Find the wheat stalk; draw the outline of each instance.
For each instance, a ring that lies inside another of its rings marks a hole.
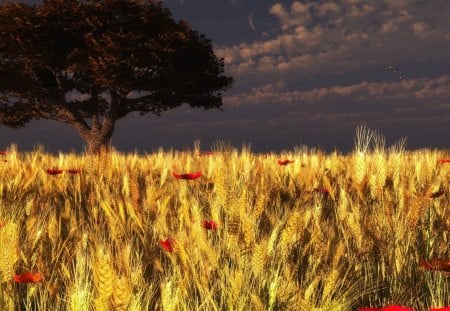
[[[366,167],[367,169],[366,162],[366,157],[367,157],[363,152],[359,151],[357,151],[354,157],[354,167],[355,173],[354,173],[356,185],[361,186],[366,174]]]
[[[386,160],[384,156],[384,153],[380,152],[379,151],[376,155],[376,160],[375,164],[377,171],[377,194],[380,199],[382,197],[383,189],[385,185],[386,181],[387,171]]]
[[[371,174],[369,178],[370,194],[371,198],[374,199],[376,198],[379,193],[378,184],[378,178],[376,174]]]
[[[139,212],[140,210],[141,203],[140,190],[139,184],[137,179],[132,179],[131,182],[130,188],[132,203],[133,209]]]
[[[308,302],[312,302],[317,295],[316,294],[318,285],[322,278],[322,276],[321,275],[317,275],[310,284],[309,284],[304,293],[304,300]]]
[[[298,234],[300,230],[302,223],[302,214],[296,210],[290,216],[287,221],[286,225],[281,234],[280,241],[280,246],[283,251],[284,256],[294,242],[295,243],[298,239]]]
[[[69,299],[67,303],[67,309],[71,311],[86,310],[88,309],[92,298],[92,284],[90,278],[90,272],[87,264],[88,260],[87,255],[87,241],[88,237],[87,233],[83,233],[81,242],[78,243],[74,261],[73,264],[73,274],[72,276],[65,264],[63,264],[62,268],[67,279],[73,281],[69,287],[67,292]]]
[[[244,281],[244,275],[242,271],[238,270],[236,271],[235,271],[233,276],[232,279],[231,287],[229,293],[229,298],[231,302],[230,306],[235,306],[237,302],[239,297],[241,296],[241,292]]]
[[[248,248],[252,246],[255,240],[255,236],[254,227],[255,227],[254,220],[245,213],[241,216],[241,222],[242,226],[241,227],[243,234],[245,247]]]
[[[227,189],[225,175],[225,171],[224,164],[220,163],[221,165],[217,170],[214,181],[214,191],[216,195],[216,200],[218,205],[221,206],[226,206],[227,200]]]
[[[264,189],[262,185],[259,189],[257,187],[256,193],[258,193],[255,204],[253,211],[254,218],[257,219],[260,217],[264,210],[268,201],[268,196],[260,189]]]
[[[359,217],[353,212],[348,215],[347,220],[347,224],[359,249],[362,245],[362,232],[359,220]]]
[[[340,274],[338,269],[334,268],[333,268],[331,272],[325,279],[325,283],[324,288],[322,294],[322,300],[327,300],[332,292],[336,290],[338,278]]]
[[[120,276],[115,278],[114,287],[114,291],[112,297],[113,305],[115,310],[119,311],[126,310],[131,298],[132,294],[131,287],[129,282],[127,278],[123,276]]]
[[[250,309],[257,311],[263,311],[267,310],[264,305],[260,298],[256,295],[254,294],[250,294],[250,299],[252,306],[252,308]]]
[[[254,247],[252,256],[251,261],[251,267],[253,272],[256,277],[260,276],[264,270],[265,264],[266,264],[267,254],[267,239],[264,239],[258,244]]]
[[[0,230],[0,245],[3,245],[0,249],[0,272],[2,276],[2,282],[5,282],[11,279],[15,271],[14,267],[16,262],[19,258],[19,242],[18,227],[16,223],[9,221]]]
[[[94,284],[97,294],[97,296],[94,303],[96,310],[106,310],[104,308],[108,307],[108,301],[112,294],[114,289],[114,285],[115,273],[112,267],[111,262],[111,258],[110,254],[106,252],[104,247],[100,246],[97,250],[95,256],[95,260],[93,268],[94,278]]]

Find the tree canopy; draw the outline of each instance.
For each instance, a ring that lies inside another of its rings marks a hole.
[[[0,7],[0,124],[19,129],[32,119],[54,119],[73,125],[87,142],[89,151],[95,151],[101,146],[107,145],[111,138],[115,122],[133,111],[141,115],[151,113],[161,116],[161,112],[187,103],[191,106],[206,109],[217,108],[222,110],[222,91],[232,87],[233,78],[224,76],[224,61],[215,56],[210,40],[193,29],[184,21],[174,21],[169,10],[158,1],[116,0],[46,0],[40,5],[31,5],[24,3],[3,3]]]

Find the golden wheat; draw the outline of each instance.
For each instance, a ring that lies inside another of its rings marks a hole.
[[[132,204],[133,208],[137,211],[140,212],[140,205],[141,201],[140,192],[140,188],[137,178],[136,180],[135,178],[131,180],[130,190],[131,194]]]
[[[317,296],[317,288],[322,277],[321,275],[317,275],[308,286],[305,291],[304,294],[304,300],[308,302],[312,302],[314,301],[316,296]]]
[[[97,295],[95,301],[95,306],[96,310],[102,310],[108,306],[108,301],[112,294],[114,290],[114,285],[115,273],[113,267],[112,268],[111,255],[106,250],[104,246],[99,246],[96,251],[95,255],[95,259],[93,267],[94,284],[96,291]]]
[[[260,276],[264,270],[267,258],[267,239],[264,239],[258,244],[253,248],[253,252],[251,260],[251,267],[253,272],[256,277]]]
[[[241,213],[241,227],[243,234],[244,244],[246,248],[247,248],[251,247],[254,243],[255,239],[255,234],[254,230],[255,226],[254,219],[246,214],[244,212],[243,216]]]
[[[377,187],[377,193],[378,199],[382,197],[383,190],[386,182],[387,172],[386,160],[384,156],[384,153],[380,152],[379,151],[376,155],[376,159],[375,166],[377,170],[377,183],[376,181]]]
[[[0,272],[2,276],[2,282],[5,282],[11,279],[14,274],[15,270],[15,264],[19,257],[19,240],[18,227],[16,223],[9,221],[0,229],[0,245],[3,245],[0,249]]]
[[[250,294],[250,299],[252,306],[252,308],[250,309],[257,311],[263,311],[267,310],[264,305],[260,298],[256,295],[254,294]]]
[[[240,296],[241,296],[241,291],[243,286],[244,280],[244,275],[242,271],[238,270],[237,269],[232,276],[232,280],[231,285],[229,292],[230,306],[236,305]]]
[[[324,286],[322,294],[322,300],[325,300],[330,299],[331,294],[336,290],[337,282],[338,284],[338,279],[340,274],[338,269],[334,268],[332,270],[327,276],[324,281]]]
[[[400,287],[404,292],[416,290],[407,283],[422,278],[417,266],[417,254],[427,254],[431,257],[448,257],[448,232],[450,215],[446,203],[450,175],[449,164],[436,164],[440,153],[404,153],[395,150],[387,156],[381,149],[370,155],[362,144],[351,156],[282,153],[281,158],[295,159],[295,164],[283,168],[278,166],[273,155],[270,160],[256,159],[247,153],[232,152],[211,157],[193,157],[187,153],[160,153],[141,159],[137,155],[125,156],[114,153],[107,156],[84,158],[92,162],[93,173],[83,167],[84,174],[52,176],[43,173],[42,166],[77,167],[82,161],[74,157],[34,156],[10,162],[0,168],[0,220],[6,224],[0,227],[0,241],[10,219],[25,226],[20,235],[20,251],[17,242],[14,264],[1,262],[12,256],[0,255],[0,265],[15,267],[20,259],[20,270],[42,270],[49,281],[44,288],[65,288],[66,301],[58,300],[56,294],[41,295],[40,284],[18,293],[13,290],[19,286],[3,283],[3,300],[0,307],[6,310],[20,299],[34,301],[44,309],[71,310],[94,308],[98,310],[193,310],[203,308],[220,311],[220,301],[235,310],[282,308],[289,310],[347,310],[351,304],[343,294],[341,285],[362,279],[364,291],[376,282],[388,288],[385,292],[374,295],[373,304],[381,304],[396,295]],[[186,182],[172,178],[169,169],[178,166],[177,172],[199,170],[201,165],[207,165],[207,176],[213,176],[214,189],[203,187],[202,180]],[[223,230],[204,230],[200,221],[210,219],[224,223]],[[177,241],[173,252],[166,252],[157,241],[171,237]],[[331,201],[310,193],[316,186],[329,189]],[[444,298],[447,290],[422,284],[424,292],[433,290]],[[86,231],[94,246],[92,260],[88,260],[86,235]],[[351,277],[341,280],[344,267],[351,267]],[[96,251],[101,247],[105,253],[107,268]],[[419,290],[422,305],[426,306],[429,296]],[[336,209],[337,222],[325,215]],[[104,245],[104,232],[112,239],[111,245]],[[159,295],[152,284],[164,284]],[[358,151],[364,155],[364,161],[357,165]],[[410,302],[412,308],[420,304],[417,299]],[[353,294],[364,301],[359,289]],[[16,271],[9,269],[8,282]],[[99,294],[99,286],[110,294]],[[268,270],[282,264],[280,271]],[[358,177],[357,166],[364,164]],[[72,261],[75,266],[74,271],[69,268]],[[12,173],[20,168],[25,172]],[[432,197],[443,190],[443,194]]]
[[[364,179],[366,174],[366,170],[367,166],[366,165],[367,157],[363,152],[359,151],[355,153],[354,158],[354,170],[355,182],[357,186],[361,185]]]
[[[299,233],[301,232],[302,223],[302,219],[303,215],[297,210],[292,212],[290,216],[287,221],[286,225],[281,233],[279,245],[285,254],[296,241],[297,241]]]
[[[112,296],[113,306],[114,310],[120,311],[123,310],[127,310],[127,307],[130,301],[131,295],[132,295],[131,288],[130,284],[128,280],[125,276],[119,276],[115,278],[114,287],[114,291]]]

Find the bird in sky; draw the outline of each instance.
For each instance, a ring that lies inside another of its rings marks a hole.
[[[399,74],[399,79],[402,80],[407,78],[407,76],[397,68],[392,66],[393,65],[388,65],[387,68],[389,70]]]

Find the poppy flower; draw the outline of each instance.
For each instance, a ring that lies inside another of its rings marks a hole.
[[[214,221],[213,220],[209,221],[204,220],[202,223],[203,228],[207,229],[208,230],[216,230],[217,228],[217,223]]]
[[[414,309],[402,306],[396,305],[390,305],[392,306],[388,306],[381,309],[383,311],[414,311]]]
[[[6,155],[6,151],[0,151],[0,155]]]
[[[67,171],[72,174],[76,174],[81,172],[81,169],[68,169]]]
[[[446,163],[450,163],[450,158],[446,158],[444,159],[440,159],[439,161],[441,164]]]
[[[204,155],[212,155],[215,153],[211,151],[205,151],[201,153]]]
[[[64,171],[63,170],[57,169],[47,169],[46,172],[51,175],[55,175],[60,174]]]
[[[440,308],[432,308],[428,311],[450,311],[450,307],[442,307]]]
[[[38,273],[34,274],[29,272],[26,272],[20,275],[15,275],[14,278],[15,282],[20,283],[35,283],[40,282],[43,278],[43,277],[42,273]]]
[[[181,175],[174,172],[173,171],[173,176],[178,179],[186,179],[190,180],[192,179],[196,179],[202,176],[202,172],[192,173],[185,174],[181,174]]]
[[[286,159],[287,160],[278,160],[278,164],[281,165],[286,165],[290,163],[292,163],[295,161],[291,161]]]
[[[173,239],[169,238],[165,240],[160,240],[160,244],[166,251],[171,252],[173,251]]]
[[[358,311],[414,311],[414,309],[402,306],[396,305],[392,305],[390,306],[379,308],[368,308],[358,309]]]
[[[424,261],[420,261],[419,265],[422,267],[426,270],[432,270],[437,271],[450,272],[450,260],[436,259],[432,259],[434,260]]]

